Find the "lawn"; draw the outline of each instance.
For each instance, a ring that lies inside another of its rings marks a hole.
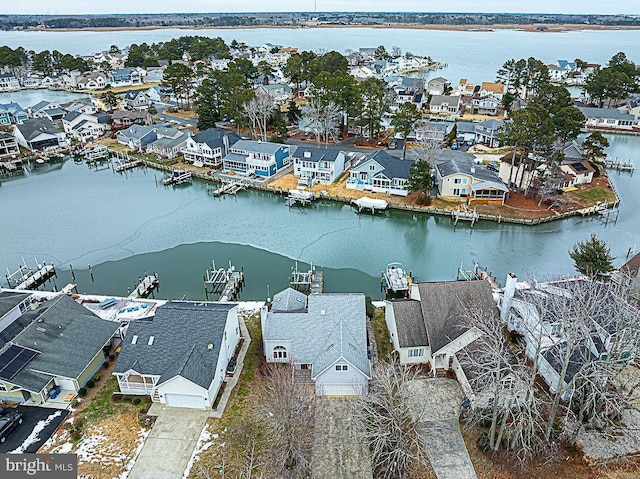
[[[566,195],[576,200],[586,207],[592,206],[599,202],[612,202],[616,201],[616,197],[613,191],[602,186],[595,186],[588,189],[582,189],[569,192]]]
[[[374,316],[371,321],[373,326],[377,346],[378,350],[379,360],[383,361],[387,359],[393,350],[385,320],[385,308],[375,308]]]

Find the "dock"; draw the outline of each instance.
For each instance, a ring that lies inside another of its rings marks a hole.
[[[315,194],[312,192],[305,189],[298,188],[289,190],[289,193],[287,197],[287,205],[290,207],[298,203],[303,206],[305,206],[315,200]]]
[[[629,172],[633,174],[634,170],[635,170],[635,166],[632,160],[626,161],[621,161],[616,158],[615,160],[610,160],[608,159],[604,161],[605,168],[620,171],[624,171]]]
[[[479,215],[477,212],[475,206],[473,210],[469,210],[466,205],[462,205],[458,209],[451,212],[451,215],[454,220],[454,225],[457,225],[458,221],[470,221],[472,228],[479,219]]]
[[[236,195],[240,191],[248,187],[248,185],[246,182],[238,181],[223,181],[219,188],[212,189],[208,189],[212,194],[214,196],[232,195]]]
[[[93,162],[101,160],[107,160],[112,155],[108,148],[102,145],[98,145],[91,147],[85,148],[81,155],[85,158],[87,162]]]
[[[370,198],[365,196],[365,197],[360,198],[352,201],[352,203],[357,209],[359,213],[365,210],[369,210],[373,215],[378,211],[383,211],[387,209],[388,205],[387,201],[378,199]]]
[[[229,268],[216,268],[215,261],[212,261],[212,267],[206,271],[204,278],[205,295],[207,300],[217,297],[217,301],[227,302],[236,300],[244,285],[245,278],[243,269],[238,272],[229,260]]]
[[[321,268],[317,268],[312,264],[308,271],[299,271],[297,262],[296,261],[295,266],[292,270],[291,278],[289,282],[290,287],[305,294],[321,294],[324,289],[324,270]]]
[[[127,297],[131,299],[147,298],[154,293],[153,292],[159,288],[159,282],[157,272],[152,275],[145,275],[144,279],[139,278],[138,282],[133,291],[129,293]]]
[[[170,175],[165,176],[162,182],[164,186],[175,185],[180,185],[192,182],[192,172],[187,170],[179,169],[174,169]]]
[[[49,263],[43,262],[41,266],[36,260],[36,267],[32,268],[27,266],[23,258],[23,263],[16,271],[12,273],[7,269],[7,274],[5,276],[8,286],[11,288],[23,290],[34,290],[51,278],[57,275],[53,263]]]
[[[499,289],[499,286],[495,278],[492,273],[487,271],[488,269],[487,267],[483,268],[480,267],[476,261],[474,264],[474,268],[470,270],[464,270],[462,262],[458,270],[457,268],[456,279],[458,281],[468,281],[485,280],[489,281],[493,289]]]

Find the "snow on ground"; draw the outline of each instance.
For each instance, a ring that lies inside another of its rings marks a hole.
[[[50,424],[53,420],[61,415],[62,411],[58,410],[52,414],[46,419],[39,421],[34,427],[30,434],[19,447],[12,451],[12,453],[23,453],[31,445],[39,441],[40,439],[39,435],[42,430]]]
[[[208,426],[206,424],[199,437],[193,452],[189,461],[183,474],[183,479],[187,479],[195,462],[196,462],[202,452],[206,450],[213,445],[213,441],[210,439],[217,439],[219,435],[215,434],[211,434],[208,430]]]
[[[134,452],[128,463],[126,464],[125,469],[116,479],[126,479],[129,473],[132,469],[138,456],[144,445],[147,437],[152,429],[144,429],[139,432],[139,438]]]
[[[250,315],[259,311],[261,307],[266,303],[257,301],[250,302],[238,302],[238,308],[240,312],[245,314]]]

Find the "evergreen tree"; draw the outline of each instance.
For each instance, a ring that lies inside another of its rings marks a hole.
[[[420,158],[410,167],[410,174],[406,182],[406,186],[409,191],[413,192],[422,190],[425,195],[427,195],[429,190],[433,185],[432,166],[425,159]]]
[[[588,136],[585,140],[582,145],[586,158],[590,161],[596,162],[600,160],[605,157],[605,148],[609,147],[609,142],[607,138],[603,136],[601,132],[595,131]]]
[[[615,269],[612,263],[615,258],[611,254],[608,245],[593,233],[589,239],[575,244],[569,254],[574,261],[575,269],[581,273],[594,279],[605,280],[609,279],[609,274]]]
[[[417,122],[422,116],[414,103],[408,102],[401,104],[391,120],[391,124],[395,131],[401,133],[404,139],[403,154],[403,159],[407,158],[406,157],[407,139],[409,135],[414,129]]]

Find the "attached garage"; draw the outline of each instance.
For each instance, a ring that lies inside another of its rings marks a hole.
[[[55,378],[55,384],[61,388],[63,390],[67,390],[76,391],[76,387],[73,379]]]
[[[363,386],[359,384],[316,384],[316,394],[320,396],[349,396],[358,395],[362,394]]]
[[[165,402],[168,407],[196,408],[197,409],[206,409],[206,401],[204,397],[196,395],[181,394],[173,393],[166,393],[164,398]]]

